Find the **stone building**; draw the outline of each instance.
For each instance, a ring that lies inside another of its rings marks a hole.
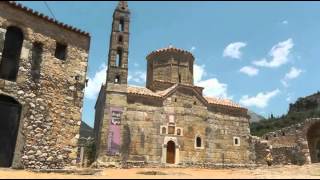
[[[264,163],[265,149],[271,147],[271,151],[273,155],[275,160],[275,164],[301,164],[320,163],[320,130],[319,132],[320,124],[320,118],[308,118],[304,122],[292,125],[274,132],[270,132],[262,136],[261,138],[257,138],[255,142],[256,158],[256,163],[260,164]]]
[[[136,87],[127,85],[128,71],[128,59],[130,12],[126,2],[120,1],[113,14],[113,19],[108,60],[107,79],[105,84],[101,88],[95,107],[95,135],[97,151],[96,156],[98,164],[105,164],[117,162],[122,165],[127,165],[131,163],[155,165],[165,165],[172,164],[184,166],[249,165],[252,161],[252,154],[250,143],[249,117],[246,109],[234,103],[230,100],[204,96],[202,87],[195,86],[193,80],[193,66],[195,58],[190,52],[171,46],[151,52],[147,57],[147,78],[146,87]]]
[[[90,38],[89,34],[68,25],[64,24],[14,2],[0,1],[0,8],[0,131],[0,167],[28,168],[37,169],[56,169],[75,165],[77,153],[77,143],[79,136],[79,130],[81,122],[81,115],[87,66]]]

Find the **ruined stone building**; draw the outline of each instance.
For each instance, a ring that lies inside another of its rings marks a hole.
[[[251,163],[251,154],[249,141],[250,137],[249,123],[247,109],[243,108],[229,100],[203,96],[203,87],[195,86],[193,80],[193,67],[195,59],[190,52],[171,46],[151,52],[147,57],[147,78],[146,87],[128,86],[128,68],[130,11],[126,2],[121,1],[114,10],[108,60],[107,79],[105,84],[101,88],[95,107],[95,135],[97,150],[96,157],[98,163],[118,162],[127,164],[138,163],[158,165],[171,164],[188,166],[189,165],[244,165]]]
[[[303,122],[286,127],[276,131],[267,133],[260,138],[257,138],[255,143],[256,157],[256,163],[260,164],[264,163],[265,149],[270,147],[275,160],[275,164],[300,164],[320,163],[320,118],[309,118]]]
[[[0,8],[0,122],[0,167],[31,168],[39,169],[62,168],[74,165],[76,161],[77,145],[81,120],[82,103],[83,99],[88,57],[90,38],[89,34],[48,17],[14,2],[0,1]]]

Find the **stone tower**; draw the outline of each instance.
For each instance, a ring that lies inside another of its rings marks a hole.
[[[128,58],[129,36],[129,16],[130,14],[127,3],[126,1],[120,1],[114,12],[113,17],[112,30],[110,38],[109,53],[108,59],[107,82],[108,83],[123,84],[127,84],[128,68]]]
[[[120,1],[117,6],[114,12],[113,17],[112,29],[110,39],[108,62],[108,66],[106,82],[105,86],[102,87],[96,106],[96,117],[100,117],[95,122],[95,132],[98,132],[95,136],[97,147],[96,157],[101,161],[107,162],[110,161],[115,161],[119,160],[121,150],[125,147],[122,147],[123,143],[123,131],[125,122],[124,113],[126,109],[127,99],[127,88],[128,66],[129,29],[129,16],[130,14],[127,2],[123,1]]]

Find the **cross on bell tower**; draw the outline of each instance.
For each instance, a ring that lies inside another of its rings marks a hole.
[[[130,12],[128,8],[128,5],[126,1],[119,1],[119,2],[113,14],[112,32],[111,32],[109,49],[108,62],[107,79],[107,83],[122,84],[127,84],[128,70],[128,58],[129,36],[129,30]]]

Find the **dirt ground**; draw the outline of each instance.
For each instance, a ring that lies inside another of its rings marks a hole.
[[[264,166],[252,169],[236,168],[238,169],[206,169],[184,168],[144,168],[122,169],[105,169],[101,172],[97,173],[94,175],[80,175],[72,174],[50,173],[38,173],[22,170],[4,169],[0,169],[0,179],[13,178],[29,179],[33,178],[38,179],[42,178],[47,179],[63,179],[68,178],[73,179],[77,178],[82,179],[118,179],[122,178],[135,179],[146,179],[150,178],[155,179],[199,179],[209,178],[212,179],[242,179],[246,178],[257,179],[266,179],[273,178],[277,179],[281,178],[294,179],[320,179],[320,164],[311,164],[313,165],[297,166],[274,166],[270,167]],[[161,172],[162,175],[148,175],[140,174],[140,172],[149,172],[152,171]]]

